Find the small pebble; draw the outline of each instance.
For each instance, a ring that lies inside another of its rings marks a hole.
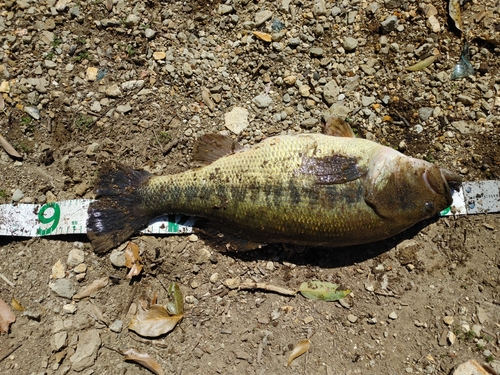
[[[397,316],[396,312],[392,311],[394,312],[392,312],[387,316],[392,320],[396,320],[398,318],[398,314]]]
[[[349,314],[347,317],[348,321],[352,323],[355,323],[358,319],[358,317],[352,314]]]

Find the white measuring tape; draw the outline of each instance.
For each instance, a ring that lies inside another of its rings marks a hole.
[[[80,234],[87,234],[86,224],[88,216],[88,208],[92,200],[80,199],[42,204],[8,204],[0,205],[0,235],[7,236],[32,237],[51,235]],[[500,181],[482,181],[478,182],[467,182],[463,184],[459,191],[453,193],[453,202],[451,206],[441,212],[440,216],[475,214],[500,212]],[[192,233],[195,218],[178,215],[168,215],[155,219],[140,233],[147,234],[177,234]]]

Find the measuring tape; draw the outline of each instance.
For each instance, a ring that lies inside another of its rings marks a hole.
[[[52,235],[81,234],[87,234],[86,226],[88,215],[88,206],[94,200],[81,199],[41,204],[8,204],[0,205],[0,235],[7,236],[32,237]],[[475,214],[500,212],[500,181],[464,182],[459,191],[453,191],[453,202],[451,206],[441,212],[440,216]],[[179,234],[192,233],[195,218],[178,215],[170,215],[160,217],[151,222],[141,233],[146,234]]]

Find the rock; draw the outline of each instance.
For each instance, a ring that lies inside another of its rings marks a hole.
[[[102,110],[101,104],[97,101],[94,101],[91,106],[90,109],[92,111],[98,113]]]
[[[385,34],[389,33],[394,30],[395,30],[398,25],[398,20],[397,16],[393,16],[395,15],[391,16],[388,16],[381,24],[381,30],[383,34]]]
[[[480,324],[484,324],[488,319],[489,317],[485,310],[480,306],[477,306],[476,311],[476,313],[478,320]]]
[[[317,125],[319,121],[315,118],[314,117],[310,117],[301,122],[301,126],[307,129],[313,128],[313,127]]]
[[[10,85],[8,81],[2,81],[0,85],[0,93],[9,93],[10,91]]]
[[[138,25],[140,21],[140,17],[138,15],[134,14],[129,14],[126,19],[125,21],[125,25],[129,28],[133,28],[137,26]]]
[[[312,10],[315,17],[326,15],[327,9],[326,10],[326,5],[324,0],[316,0]]]
[[[398,314],[397,316],[396,312],[393,311],[388,315],[389,319],[394,320],[396,320],[398,318]]]
[[[73,249],[69,252],[68,257],[67,262],[66,262],[69,267],[74,267],[84,262],[84,260],[85,254],[83,250],[77,249]]]
[[[57,67],[57,63],[53,62],[55,61],[48,60],[44,60],[44,65],[45,67],[50,69],[55,68]]]
[[[132,111],[133,108],[128,103],[123,105],[118,105],[116,108],[117,112],[119,112],[123,114],[125,114],[131,111]]]
[[[426,23],[429,28],[432,32],[436,33],[440,32],[440,24],[436,17],[433,15],[427,19]]]
[[[28,106],[24,108],[24,111],[33,118],[33,119],[38,120],[40,119],[40,115],[39,110],[35,107]]]
[[[371,105],[375,102],[376,98],[371,96],[370,97],[364,96],[362,96],[362,105],[365,107],[367,107]]]
[[[122,331],[123,325],[123,321],[121,320],[115,320],[109,327],[109,328],[112,332],[119,333]]]
[[[58,295],[65,298],[70,299],[71,299],[76,292],[75,288],[73,284],[70,280],[63,278],[61,279],[56,279],[56,280],[49,283],[49,286],[52,291]]]
[[[63,311],[67,313],[68,314],[74,314],[76,312],[77,308],[75,304],[66,304],[64,305],[63,306]]]
[[[324,111],[322,115],[324,120],[326,121],[329,117],[334,117],[332,116],[343,118],[349,117],[348,116],[350,112],[350,109],[340,103],[334,103],[328,110]]]
[[[271,97],[267,94],[262,94],[253,98],[252,102],[259,108],[267,108],[270,104],[271,106],[272,101]]]
[[[491,373],[487,371],[486,371],[479,363],[474,360],[470,360],[466,362],[461,364],[453,371],[452,375],[487,375]]]
[[[88,67],[86,71],[86,77],[87,81],[95,81],[97,78],[98,69],[95,67]]]
[[[16,189],[13,194],[12,197],[12,201],[14,202],[18,202],[24,197],[24,193],[19,189]]]
[[[455,128],[462,134],[470,134],[479,133],[481,130],[481,125],[478,124],[472,121],[462,120],[458,121],[455,121],[450,124]]]
[[[272,261],[268,261],[266,264],[266,270],[270,271],[274,271],[275,267],[273,262]]]
[[[210,252],[207,248],[203,247],[197,251],[197,255],[196,257],[195,264],[199,265],[207,263],[209,261],[211,254]]]
[[[314,320],[315,319],[311,316],[308,316],[303,319],[303,320],[305,324],[309,324],[313,322]]]
[[[229,278],[225,280],[224,281],[224,285],[228,288],[232,290],[238,288],[241,282],[240,278]]]
[[[91,155],[95,155],[97,151],[98,152],[100,148],[100,144],[95,142],[93,143],[87,147],[85,154],[90,156]]]
[[[73,271],[78,274],[85,273],[87,270],[87,265],[84,263],[82,263],[74,267]]]
[[[162,51],[157,51],[153,53],[153,58],[156,60],[164,60],[166,57],[166,53]]]
[[[419,117],[422,121],[426,121],[429,119],[433,112],[433,108],[427,107],[422,107],[421,109],[420,107],[418,111]]]
[[[51,342],[52,350],[53,352],[57,352],[64,348],[66,346],[67,340],[68,335],[66,331],[62,331],[54,334],[53,339]]]
[[[254,17],[255,26],[258,27],[265,23],[266,21],[270,20],[273,14],[273,12],[268,10],[262,10],[264,11],[257,12]]]
[[[451,316],[446,316],[443,318],[443,322],[447,325],[449,326],[453,324],[454,320],[455,319]]]
[[[283,80],[284,83],[290,86],[292,86],[296,83],[297,79],[297,77],[292,75],[288,76],[286,76]]]
[[[157,32],[150,28],[147,28],[145,31],[145,37],[148,39],[153,39],[155,37],[156,33]]]
[[[331,80],[324,86],[323,91],[323,97],[325,101],[326,101],[328,105],[332,105],[333,103],[337,102],[339,94],[340,94],[340,89],[336,81],[335,80]]]
[[[299,94],[303,97],[309,97],[310,95],[310,87],[307,85],[301,85],[299,88]]]
[[[110,262],[111,262],[113,266],[120,268],[125,267],[126,260],[124,251],[114,250],[110,255]]]
[[[344,38],[343,44],[343,48],[348,52],[352,52],[353,51],[357,48],[358,44],[358,40],[354,38],[349,36],[349,37]]]
[[[118,85],[116,84],[114,84],[106,88],[105,93],[108,97],[115,98],[119,97],[122,94],[120,89]]]
[[[182,69],[184,76],[189,77],[191,77],[193,75],[193,71],[191,65],[187,62],[185,62],[182,67]]]
[[[91,329],[86,331],[79,335],[78,345],[74,354],[70,357],[70,361],[72,365],[72,370],[79,372],[93,365],[97,355],[98,350],[101,345],[101,341],[99,333],[96,329]]]
[[[470,106],[474,104],[474,99],[469,96],[463,94],[459,94],[456,99],[457,101],[462,103],[467,106]]]
[[[224,4],[220,4],[218,9],[218,13],[222,15],[225,15],[230,13],[233,12],[233,7],[230,5]]]
[[[0,64],[0,78],[3,79],[9,79],[10,77],[10,73],[8,70],[6,65]],[[5,81],[1,83],[7,82],[7,83],[9,82]],[[0,92],[4,92],[5,91],[1,91],[0,89]],[[0,86],[1,88],[1,84]]]
[[[473,325],[472,326],[471,330],[475,335],[476,337],[480,337],[481,335],[482,328],[481,325],[475,324]]]
[[[62,261],[60,260],[58,260],[52,267],[51,279],[61,279],[65,277],[66,273],[66,268]]]
[[[447,340],[449,344],[450,345],[454,345],[454,344],[456,341],[456,336],[452,331],[448,331],[447,336]]]
[[[145,82],[144,80],[131,80],[129,81],[123,82],[121,85],[121,87],[124,91],[128,91],[136,89],[139,89],[143,87]]]
[[[312,57],[316,57],[318,58],[323,56],[323,49],[318,47],[314,47],[310,49],[310,53]]]
[[[348,314],[347,319],[350,323],[355,323],[358,319],[358,317],[352,314]]]

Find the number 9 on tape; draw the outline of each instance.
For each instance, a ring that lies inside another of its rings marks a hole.
[[[57,227],[59,223],[60,217],[60,207],[58,203],[52,202],[46,204],[42,206],[38,213],[38,219],[42,225],[37,229],[37,234],[42,236],[47,235],[53,232]]]

